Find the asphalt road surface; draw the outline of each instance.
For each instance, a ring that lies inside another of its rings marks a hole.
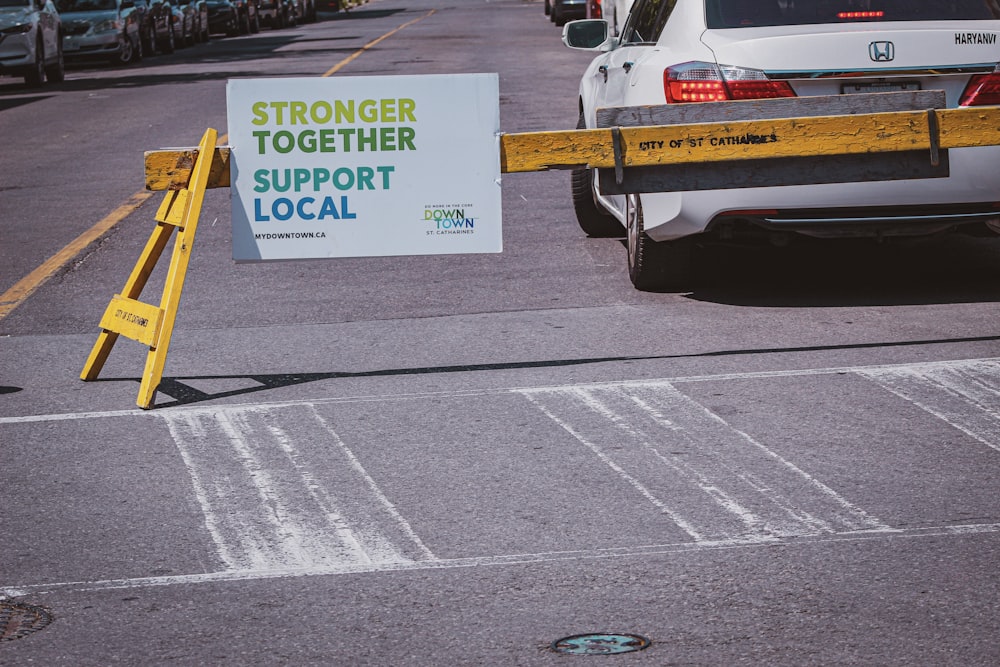
[[[2,665],[562,665],[588,662],[659,665],[994,665],[1000,663],[1000,240],[941,238],[889,245],[830,243],[720,253],[711,285],[683,293],[640,293],[630,287],[621,240],[586,238],[574,221],[566,171],[503,176],[504,250],[501,254],[233,264],[227,190],[208,192],[156,408],[134,408],[146,351],[133,341],[119,340],[98,382],[78,380],[110,296],[120,290],[150,232],[159,196],[143,193],[142,151],[196,144],[207,126],[226,134],[226,80],[239,77],[499,73],[502,130],[509,132],[573,128],[577,117],[576,88],[588,55],[565,50],[538,0],[376,0],[349,13],[325,13],[317,23],[199,45],[128,68],[71,65],[65,83],[32,90],[0,78],[0,576],[3,631],[38,628],[0,643]],[[633,633],[649,639],[648,649],[611,657],[562,655],[551,643],[582,633]],[[164,277],[159,266],[148,291],[155,294]]]

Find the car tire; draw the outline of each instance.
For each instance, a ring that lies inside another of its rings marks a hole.
[[[261,29],[260,16],[258,12],[255,12],[252,21],[250,21],[250,33],[255,34],[259,33]]]
[[[589,168],[574,169],[571,173],[571,190],[573,206],[579,226],[588,236],[601,238],[612,237],[620,237],[624,231],[621,223],[605,209],[597,203],[593,187],[594,183],[594,170]],[[577,129],[587,129],[582,111],[577,124]]]
[[[686,290],[691,288],[694,264],[694,242],[690,237],[682,238],[674,241],[656,242],[645,234],[641,199],[638,194],[627,195],[626,217],[627,221],[627,248],[629,277],[635,288],[641,291],[649,291]]]
[[[171,54],[175,52],[176,46],[176,41],[175,37],[174,26],[171,24],[167,26],[166,37],[162,44],[161,52],[165,54]]]
[[[144,36],[140,40],[144,54],[151,56],[155,55],[157,48],[157,38],[155,26],[151,26]]]
[[[247,10],[247,13],[239,15],[238,19],[239,26],[238,30],[240,35],[246,35],[250,34],[250,26],[249,13]]]
[[[551,7],[550,0],[545,0],[544,5],[544,15],[546,16],[550,16],[551,14]]]
[[[35,61],[24,72],[24,78],[25,84],[29,87],[38,87],[42,85],[45,80],[44,49],[41,39],[39,39],[36,46],[35,55]]]
[[[50,65],[45,68],[45,76],[47,81],[51,83],[59,83],[65,81],[65,68],[64,57],[62,47],[62,38],[60,35],[58,46],[58,53],[56,62]]]
[[[121,36],[120,48],[118,52],[111,60],[112,64],[118,66],[125,66],[137,61],[136,51],[141,48],[141,39],[138,46],[126,35]]]

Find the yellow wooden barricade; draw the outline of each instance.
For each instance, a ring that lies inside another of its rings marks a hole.
[[[772,117],[764,119],[648,125],[509,134],[500,136],[501,172],[508,173],[587,167],[613,171],[620,185],[623,173],[632,168],[664,168],[675,165],[725,165],[749,161],[768,162],[820,156],[855,156],[926,151],[926,159],[936,166],[941,152],[951,148],[1000,145],[1000,106],[956,109],[937,108],[843,115],[812,114],[807,117]],[[146,189],[168,192],[156,216],[157,225],[123,290],[113,297],[100,323],[102,330],[80,377],[85,380],[95,380],[120,334],[150,346],[137,403],[142,409],[151,407],[162,374],[200,211],[206,188],[230,187],[229,146],[215,146],[217,132],[208,129],[198,148],[150,151],[145,154]],[[137,300],[175,227],[178,234],[159,308]],[[803,98],[799,105],[823,104],[823,100]]]
[[[98,376],[120,334],[150,347],[141,381],[137,404],[144,409],[151,407],[161,380],[205,193],[207,188],[217,140],[217,131],[209,128],[203,136],[192,167],[184,175],[183,185],[168,191],[155,216],[157,224],[120,294],[114,295],[100,322],[102,329],[81,374],[82,380],[95,380]],[[177,235],[159,307],[137,300],[175,229]]]

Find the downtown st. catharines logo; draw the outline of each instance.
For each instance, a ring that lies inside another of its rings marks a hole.
[[[426,226],[426,235],[435,235],[475,234],[475,218],[471,214],[472,204],[462,205],[429,205],[424,207],[422,221]]]

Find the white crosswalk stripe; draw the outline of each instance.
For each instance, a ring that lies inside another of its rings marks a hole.
[[[309,404],[283,408],[221,408],[215,411],[176,412],[163,415],[189,472],[219,556],[229,570],[257,570],[323,567],[338,565],[391,565],[434,557],[384,495],[343,442]]]
[[[524,395],[608,465],[696,541],[759,540],[861,530],[890,530],[886,525],[747,434],[737,430],[668,383],[643,382],[602,387],[523,390]]]
[[[1000,360],[971,360],[941,364],[914,365],[902,367],[887,367],[858,370],[859,374],[941,419],[987,446],[1000,452]]]

